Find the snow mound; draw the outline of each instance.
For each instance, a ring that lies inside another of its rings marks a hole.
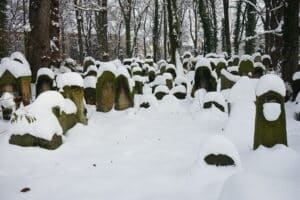
[[[256,97],[255,92],[253,85],[250,80],[249,77],[245,76],[243,76],[235,83],[231,90],[230,90],[228,99],[230,103],[235,103],[250,102],[254,102],[256,101]]]
[[[98,70],[97,77],[99,77],[104,73],[102,72],[109,71],[116,75],[117,68],[115,64],[112,62],[102,62],[102,63],[99,69]]]
[[[1,108],[1,107],[8,108],[13,108],[15,106],[14,97],[11,93],[7,92],[4,92],[0,98],[0,110]]]
[[[140,82],[145,83],[149,81],[149,78],[145,76],[135,75],[132,77],[133,82],[134,81],[136,81]]]
[[[170,91],[171,94],[180,93],[186,93],[187,92],[186,87],[182,85],[178,85],[178,86],[173,87]]]
[[[60,74],[58,75],[56,80],[57,82],[57,87],[61,89],[65,87],[66,86],[75,86],[84,87],[84,83],[83,79],[79,73],[73,72],[66,72],[68,73]]]
[[[28,68],[30,68],[30,66],[27,60],[24,55],[20,52],[16,52],[12,53],[10,57],[12,59],[10,60],[21,61],[23,65],[24,65]]]
[[[254,62],[253,57],[250,55],[242,55],[240,58],[240,63],[243,61],[249,61]]]
[[[204,101],[203,103],[211,102],[215,102],[224,107],[225,110],[226,106],[227,108],[225,100],[223,96],[220,92],[207,92],[204,97]]]
[[[282,79],[278,76],[274,74],[266,74],[259,79],[256,86],[256,95],[259,96],[263,95],[263,94],[268,92],[271,91],[278,93],[282,96],[284,97],[286,93],[286,90],[285,85]]]
[[[52,113],[52,108],[59,107],[61,112],[68,114],[76,113],[77,111],[76,105],[69,99],[65,99],[59,92],[53,91],[47,91],[42,93],[38,97],[35,102],[25,107],[18,109],[15,113],[18,117],[14,122],[12,118],[12,120],[8,132],[11,134],[16,134],[20,135],[29,133],[34,136],[48,140],[51,140],[54,134],[61,135],[63,134],[63,131],[56,116]],[[27,120],[30,119],[33,121],[31,123]]]
[[[27,76],[31,76],[31,72],[30,67],[27,63],[27,60],[26,63],[22,63],[13,59],[9,57],[8,57],[1,59],[0,68],[0,78],[4,73],[5,71],[9,71],[11,74],[17,78]],[[21,61],[23,62],[22,59]]]
[[[300,79],[300,71],[296,72],[293,74],[292,80],[295,81]]]
[[[266,70],[266,67],[260,62],[255,62],[254,64],[254,68],[260,68],[264,70]]]
[[[205,58],[200,58],[198,59],[197,60],[197,61],[196,65],[195,70],[197,70],[197,68],[202,67],[207,67],[211,70],[209,71],[212,71],[210,60]]]
[[[169,92],[169,88],[165,85],[160,85],[156,87],[154,91],[155,94],[159,92],[167,93],[168,94]]]
[[[265,118],[269,121],[274,121],[278,119],[281,113],[281,105],[278,103],[264,103],[263,106],[263,113]]]
[[[39,77],[43,75],[46,75],[47,76],[51,79],[53,80],[55,78],[55,74],[54,73],[51,69],[47,68],[40,68],[37,73],[37,80],[38,78]]]
[[[96,77],[92,76],[88,76],[84,78],[84,88],[96,88],[96,84],[97,80]]]
[[[226,137],[222,135],[216,135],[208,138],[204,143],[200,151],[199,160],[200,164],[203,166],[209,166],[205,161],[204,159],[207,155],[212,154],[218,155],[219,154],[227,155],[227,156],[231,157],[234,162],[234,166],[238,168],[239,170],[241,167],[241,163],[239,154],[237,149],[233,143]]]

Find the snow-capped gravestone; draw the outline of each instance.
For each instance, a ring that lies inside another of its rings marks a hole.
[[[222,112],[226,112],[227,110],[227,105],[224,98],[222,94],[218,92],[209,92],[205,94],[203,104],[203,109],[211,109],[216,108],[220,111]]]
[[[241,58],[240,63],[239,61],[239,65],[238,72],[240,76],[245,75],[251,77],[254,73],[254,64],[252,56],[248,55],[243,55]]]
[[[87,69],[85,73],[84,72],[84,77],[91,76],[92,76],[96,77],[97,75],[98,67],[97,69],[96,65],[90,65]]]
[[[226,69],[228,65],[226,60],[223,58],[221,58],[217,60],[216,63],[217,63],[216,66],[216,72],[218,76],[219,78],[221,74],[221,72],[222,69]]]
[[[272,74],[268,74],[261,77],[258,82],[256,86],[256,94],[257,98],[256,105],[255,133],[254,138],[254,149],[256,149],[261,145],[268,147],[271,147],[277,144],[282,144],[287,145],[286,119],[285,114],[284,99],[286,92],[285,84],[281,78],[276,75]]]
[[[154,93],[155,97],[159,100],[161,100],[164,96],[169,94],[169,88],[165,85],[160,85],[156,87],[155,88]]]
[[[171,64],[168,64],[166,68],[166,72],[170,73],[170,75],[171,73],[174,80],[176,77],[176,69],[175,65]]]
[[[77,121],[76,116],[77,109],[75,104],[69,99],[65,99],[59,92],[53,91],[46,91],[39,95],[35,102],[25,107],[20,108],[14,113],[12,117],[11,122],[9,129],[9,136],[10,134],[9,143],[12,144],[22,146],[37,146],[48,149],[55,149],[59,147],[62,143],[62,135],[69,129],[75,125]]]
[[[234,167],[239,168],[241,167],[240,158],[240,157],[236,148],[234,144],[228,139],[224,136],[220,135],[215,135],[207,139],[202,147],[200,152],[200,156],[201,164],[203,165],[207,165],[217,167]]]
[[[77,111],[76,115],[78,122],[79,122],[83,124],[87,124],[86,109],[84,103],[84,83],[82,78],[80,74],[75,72],[69,72],[62,74],[58,75],[56,79],[58,88],[64,97],[69,99],[73,101],[77,107]]]
[[[255,103],[256,99],[255,90],[253,86],[252,80],[246,76],[242,76],[237,82],[229,91],[228,97],[229,105],[229,118],[227,124],[225,128],[225,134],[236,144],[239,149],[250,149],[253,143],[253,138],[255,122],[255,116],[256,108]]]
[[[37,96],[43,92],[46,91],[55,89],[53,87],[53,82],[55,78],[55,74],[54,73],[51,69],[47,68],[40,68],[37,73],[36,86],[36,96]]]
[[[299,92],[295,100],[295,119],[298,121],[300,121],[300,94]]]
[[[0,108],[2,111],[2,118],[5,120],[10,120],[11,118],[12,113],[15,109],[16,106],[14,101],[14,97],[11,93],[7,92],[4,92],[0,98]]]
[[[133,90],[134,94],[143,94],[143,87],[146,82],[148,82],[149,78],[148,80],[148,77],[146,77],[138,75],[134,75],[132,78],[132,79],[134,82],[134,86]]]
[[[103,64],[101,68],[99,68],[98,73],[98,77],[96,87],[96,107],[97,111],[104,112],[108,112],[112,109],[113,109],[115,98],[115,78],[116,66],[112,63],[108,62]]]
[[[83,63],[83,71],[86,72],[89,66],[95,65],[96,63],[95,59],[92,57],[85,57]]]
[[[265,67],[269,69],[272,68],[272,63],[270,55],[264,54],[266,55],[263,55],[261,59],[262,59],[262,62]]]
[[[134,104],[136,108],[144,108],[146,109],[150,107],[157,107],[157,100],[152,93],[152,92],[151,88],[147,85],[144,85],[143,89],[143,93],[142,95],[140,94],[134,96]]]
[[[187,88],[183,85],[178,85],[174,87],[170,90],[171,95],[172,94],[173,95],[178,99],[185,99],[187,95]]]
[[[207,91],[216,91],[217,82],[216,81],[217,76],[214,71],[212,73],[211,64],[209,60],[209,59],[202,58],[198,60],[195,68],[194,83],[194,84],[192,92],[192,96],[193,96],[195,91],[201,88],[207,89],[205,90]]]
[[[221,72],[221,77],[220,75],[221,83],[221,90],[228,89],[232,88],[235,83],[240,79],[240,76],[233,74],[232,71],[229,71],[225,69],[222,69]],[[229,69],[234,67],[230,67],[227,69]]]
[[[293,94],[293,98],[294,100],[299,93],[300,91],[300,71],[299,71],[294,73],[292,78],[293,82],[292,83]]]
[[[24,105],[28,105],[30,103],[31,95],[31,72],[30,67],[25,57],[21,53],[17,52],[13,53],[10,57],[2,58],[0,65],[0,94],[1,96],[3,92],[8,92],[12,93],[15,97],[17,101],[17,105],[22,102]]]
[[[265,74],[266,69],[264,65],[260,62],[255,62],[254,65],[254,72],[253,77],[258,78],[259,78]]]
[[[126,68],[122,66],[119,66],[116,72],[115,87],[115,109],[118,110],[124,110],[128,108],[133,107],[133,84],[132,84],[130,76]]]
[[[88,76],[84,78],[84,95],[86,103],[91,105],[95,105],[96,103],[96,86],[97,78],[94,76]]]

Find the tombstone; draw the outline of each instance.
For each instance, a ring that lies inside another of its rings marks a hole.
[[[286,92],[285,85],[281,78],[276,75],[272,74],[266,74],[260,78],[257,84],[256,89],[256,94],[257,98],[256,103],[256,113],[255,126],[254,145],[254,149],[256,149],[261,145],[268,147],[271,147],[277,144],[282,144],[287,145],[286,121],[285,112],[284,99]]]
[[[221,77],[220,75],[221,83],[221,90],[229,89],[233,87],[236,82],[240,79],[240,76],[236,75],[235,76],[232,72],[228,71],[229,68],[233,68],[231,67],[230,66],[227,70],[223,69],[221,71]]]
[[[17,107],[19,106],[21,102],[25,105],[29,105],[31,98],[31,71],[28,63],[24,56],[20,53],[16,52],[11,55],[11,57],[4,58],[1,60],[0,67],[0,97],[4,92],[8,92],[11,93],[15,96],[16,104],[17,102]]]
[[[234,66],[238,66],[240,61],[240,57],[237,55],[233,55],[231,59],[232,59],[233,65]]]
[[[154,94],[157,99],[160,100],[166,95],[169,94],[169,88],[165,85],[160,85],[156,87],[154,91]]]
[[[166,68],[166,72],[172,74],[173,79],[177,78],[176,77],[176,69],[175,65],[172,64],[168,64]]]
[[[155,80],[156,74],[155,69],[154,68],[150,68],[148,72],[148,81],[151,82]]]
[[[168,63],[164,60],[160,60],[158,63],[158,68],[160,72],[160,74],[162,74],[166,72],[166,68]]]
[[[183,85],[178,85],[174,87],[170,90],[171,95],[172,94],[173,95],[178,99],[185,99],[187,95],[187,88]]]
[[[96,65],[90,65],[87,69],[85,73],[84,72],[84,77],[91,76],[92,76],[96,77],[97,75],[97,73],[98,69]]]
[[[227,61],[224,59],[219,59],[216,66],[216,72],[219,78],[221,74],[221,70],[223,69],[226,69],[228,64],[227,65]]]
[[[223,167],[234,167],[238,169],[242,168],[241,167],[241,164],[240,157],[237,150],[235,146],[229,139],[224,136],[220,135],[217,135],[209,137],[202,147],[200,153],[200,164],[202,164],[202,167],[217,167],[221,169]]]
[[[139,75],[143,76],[143,71],[141,67],[140,67],[138,63],[132,63],[131,65],[131,69],[132,75]]]
[[[11,93],[7,92],[4,92],[0,98],[0,108],[2,111],[2,116],[4,120],[10,120],[11,118],[11,116],[16,107],[16,105],[14,101],[14,97]]]
[[[84,95],[86,103],[90,105],[96,105],[96,86],[97,78],[93,76],[88,76],[84,78]]]
[[[271,69],[272,67],[272,61],[270,55],[264,54],[266,55],[263,55],[261,59],[262,59],[262,62],[264,66],[268,69]]]
[[[96,86],[96,105],[97,111],[104,112],[108,112],[112,109],[113,109],[115,98],[115,74],[111,71],[104,71],[98,78]]]
[[[122,75],[117,76],[115,80],[115,110],[124,110],[128,108],[133,107],[133,95],[128,79],[130,77],[123,75],[125,74],[120,74]]]
[[[241,58],[238,69],[238,74],[241,76],[247,76],[252,77],[252,76],[254,73],[254,67],[253,58],[249,55],[243,55]]]
[[[226,113],[227,109],[227,105],[224,98],[221,93],[217,92],[209,92],[205,94],[203,104],[203,109],[212,109],[214,107],[216,108],[220,111]]]
[[[127,58],[123,60],[123,65],[129,65],[129,67],[132,63],[132,58]]]
[[[76,71],[76,61],[71,58],[66,58],[63,62],[62,64],[61,62],[62,65],[68,68],[72,71]]]
[[[37,73],[36,86],[36,96],[37,96],[43,92],[50,90],[54,90],[53,83],[55,78],[55,74],[54,73],[51,69],[47,68],[40,68]]]
[[[65,98],[69,99],[74,102],[77,108],[77,112],[76,115],[78,122],[79,122],[86,125],[87,124],[86,109],[84,103],[84,83],[82,78],[80,74],[75,72],[70,72],[62,74],[61,74],[57,76],[57,85],[61,92],[64,97]]]
[[[133,88],[134,94],[143,94],[143,88],[145,83],[148,82],[149,78],[148,80],[148,77],[140,76],[141,75],[136,75],[132,77],[132,81],[133,80],[135,84],[134,85],[134,90]]]
[[[38,97],[31,105],[23,107],[17,110],[12,116],[11,123],[8,134],[10,135],[9,143],[12,144],[26,147],[39,146],[39,147],[52,150],[58,148],[62,143],[62,134],[63,134],[77,123],[76,111],[77,111],[76,105],[69,99],[64,99],[62,95],[58,92],[54,91],[46,91],[39,95]]]
[[[257,52],[252,55],[254,62],[262,62],[262,58],[260,53],[258,52]]]
[[[192,92],[192,96],[193,96],[195,91],[201,88],[207,89],[205,90],[207,91],[215,91],[217,86],[216,77],[214,77],[212,72],[211,69],[211,65],[208,59],[202,59],[197,62],[196,67],[194,78],[194,84]]]
[[[85,57],[83,63],[83,71],[86,72],[89,66],[97,64],[96,63],[96,62],[94,58],[92,57]]]
[[[296,106],[295,113],[295,119],[298,121],[300,121],[300,92],[299,92],[295,100],[295,108]]]

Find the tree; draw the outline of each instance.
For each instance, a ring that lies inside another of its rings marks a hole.
[[[79,58],[80,62],[83,62],[83,56],[84,58],[83,51],[83,44],[82,35],[83,19],[82,12],[79,8],[78,6],[82,5],[81,4],[81,0],[74,0],[75,12],[76,19],[77,25],[77,34],[79,50]]]
[[[230,33],[229,16],[229,0],[223,0],[224,16],[224,29],[225,39],[224,37],[225,41],[225,47],[226,47],[225,49],[229,56],[230,54],[231,56],[231,48]]]
[[[250,54],[254,53],[255,49],[255,40],[254,40],[256,25],[256,10],[255,8],[256,4],[256,0],[248,0],[247,2],[246,9],[247,17],[245,35],[246,35],[245,52],[246,54]]]
[[[170,46],[169,53],[171,58],[169,62],[175,65],[176,63],[176,51],[179,46],[178,43],[179,27],[177,13],[177,4],[176,0],[167,0],[166,3],[167,3],[168,17],[169,35],[169,40]]]
[[[31,30],[29,33],[27,47],[26,55],[29,62],[31,66],[32,74],[32,82],[35,82],[38,69],[42,67],[50,67],[50,56],[49,58],[50,52],[50,28],[49,24],[50,20],[50,1],[46,0],[30,0],[29,11],[29,19]]]
[[[107,61],[108,57],[108,31],[107,9],[107,0],[98,0],[98,3],[100,7],[100,11],[96,12],[96,26],[97,34],[99,42],[100,59],[101,60]]]
[[[0,58],[6,56],[7,56],[8,51],[7,44],[8,46],[7,42],[6,25],[7,21],[6,10],[7,1],[5,0],[1,0],[0,5],[0,45]]]
[[[159,2],[160,1],[156,0],[154,2],[154,12],[153,29],[153,58],[155,62],[156,62],[158,58],[159,38],[160,33],[159,32],[159,17],[160,19],[159,12]]]
[[[213,32],[211,24],[211,20],[210,20],[208,12],[206,8],[207,8],[207,4],[205,0],[199,0],[198,9],[199,9],[199,13],[202,23],[202,25],[204,33],[204,54],[211,52],[214,50],[214,39]]]
[[[59,19],[60,15],[59,10],[59,0],[51,0],[50,9],[50,32],[49,34],[51,54],[51,64],[57,67],[59,67],[59,65],[61,61],[60,42],[60,28]]]
[[[283,79],[287,82],[291,83],[292,79],[293,73],[300,70],[299,65],[298,67],[299,41],[299,3],[298,1],[290,0],[286,0],[287,5],[286,6],[284,10],[284,16],[283,35],[284,47],[283,52],[283,56],[284,60],[283,61],[282,71]]]
[[[239,53],[240,37],[241,24],[242,22],[241,23],[242,9],[242,0],[238,0],[236,3],[236,18],[234,30],[234,53],[237,54]]]

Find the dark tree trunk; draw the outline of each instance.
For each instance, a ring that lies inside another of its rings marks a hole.
[[[154,62],[156,62],[158,58],[158,52],[159,36],[159,30],[158,32],[159,26],[159,2],[160,1],[156,0],[154,2],[154,13],[153,30],[153,56]]]
[[[176,0],[167,0],[168,19],[169,31],[169,36],[170,48],[169,53],[171,58],[169,62],[175,65],[176,63],[176,51],[178,47],[178,25],[177,12],[176,14],[177,9]]]
[[[50,45],[51,53],[51,65],[53,65],[58,68],[61,61],[60,42],[60,35],[59,16],[59,0],[51,0],[50,11],[50,35],[51,47]]]
[[[199,4],[198,5],[199,9],[199,13],[202,23],[204,34],[204,54],[208,53],[213,51],[214,47],[214,42],[213,31],[211,27],[211,21],[208,14],[207,9],[207,5],[205,0],[199,0]]]
[[[83,52],[83,42],[82,35],[83,19],[82,12],[77,8],[76,7],[76,6],[80,6],[81,4],[81,0],[74,0],[75,9],[75,13],[77,24],[77,37],[79,49],[79,61],[82,62],[83,62],[84,57]]]
[[[164,54],[164,58],[166,61],[167,57],[167,30],[168,32],[167,27],[167,23],[168,25],[167,18],[167,13],[166,4],[166,0],[163,0],[163,12],[164,22],[163,27],[164,31],[163,36],[164,44],[163,42]]]
[[[0,5],[0,58],[6,57],[8,53],[7,42],[6,25],[7,21],[6,10],[7,1],[5,0],[1,0]]]
[[[240,42],[239,42],[241,25],[242,8],[242,1],[240,0],[238,0],[236,4],[236,18],[234,30],[234,52],[235,54],[239,54],[239,48]]]
[[[292,79],[293,73],[300,70],[299,67],[298,63],[299,45],[299,2],[294,0],[287,0],[288,5],[285,8],[284,13],[283,38],[284,43],[283,56],[284,60],[283,61],[282,71],[283,79],[287,82],[291,83]]]
[[[217,51],[218,41],[218,27],[217,16],[216,5],[216,1],[214,0],[210,0],[211,4],[211,10],[212,20],[213,36],[213,51],[215,52]]]
[[[231,54],[231,48],[230,33],[229,16],[229,0],[223,0],[224,14],[224,27],[225,41],[226,51],[230,57]]]
[[[29,35],[27,46],[27,58],[31,66],[32,74],[32,82],[35,82],[36,77],[38,69],[42,67],[50,67],[50,33],[50,0],[30,0],[29,15],[29,20],[31,28]]]
[[[107,12],[107,0],[98,0],[98,4],[100,5],[101,9],[100,11],[96,13],[97,31],[98,38],[99,44],[100,56],[100,60],[107,61],[108,61],[109,58],[108,53],[108,34],[107,29],[108,25]]]
[[[245,49],[245,53],[247,54],[251,54],[255,52],[255,39],[251,39],[251,37],[255,36],[256,20],[256,11],[254,7],[252,6],[255,5],[256,5],[256,0],[249,0],[253,5],[249,5],[251,4],[247,3],[247,16],[246,27],[246,31],[245,33],[248,38],[247,40],[246,38]]]

